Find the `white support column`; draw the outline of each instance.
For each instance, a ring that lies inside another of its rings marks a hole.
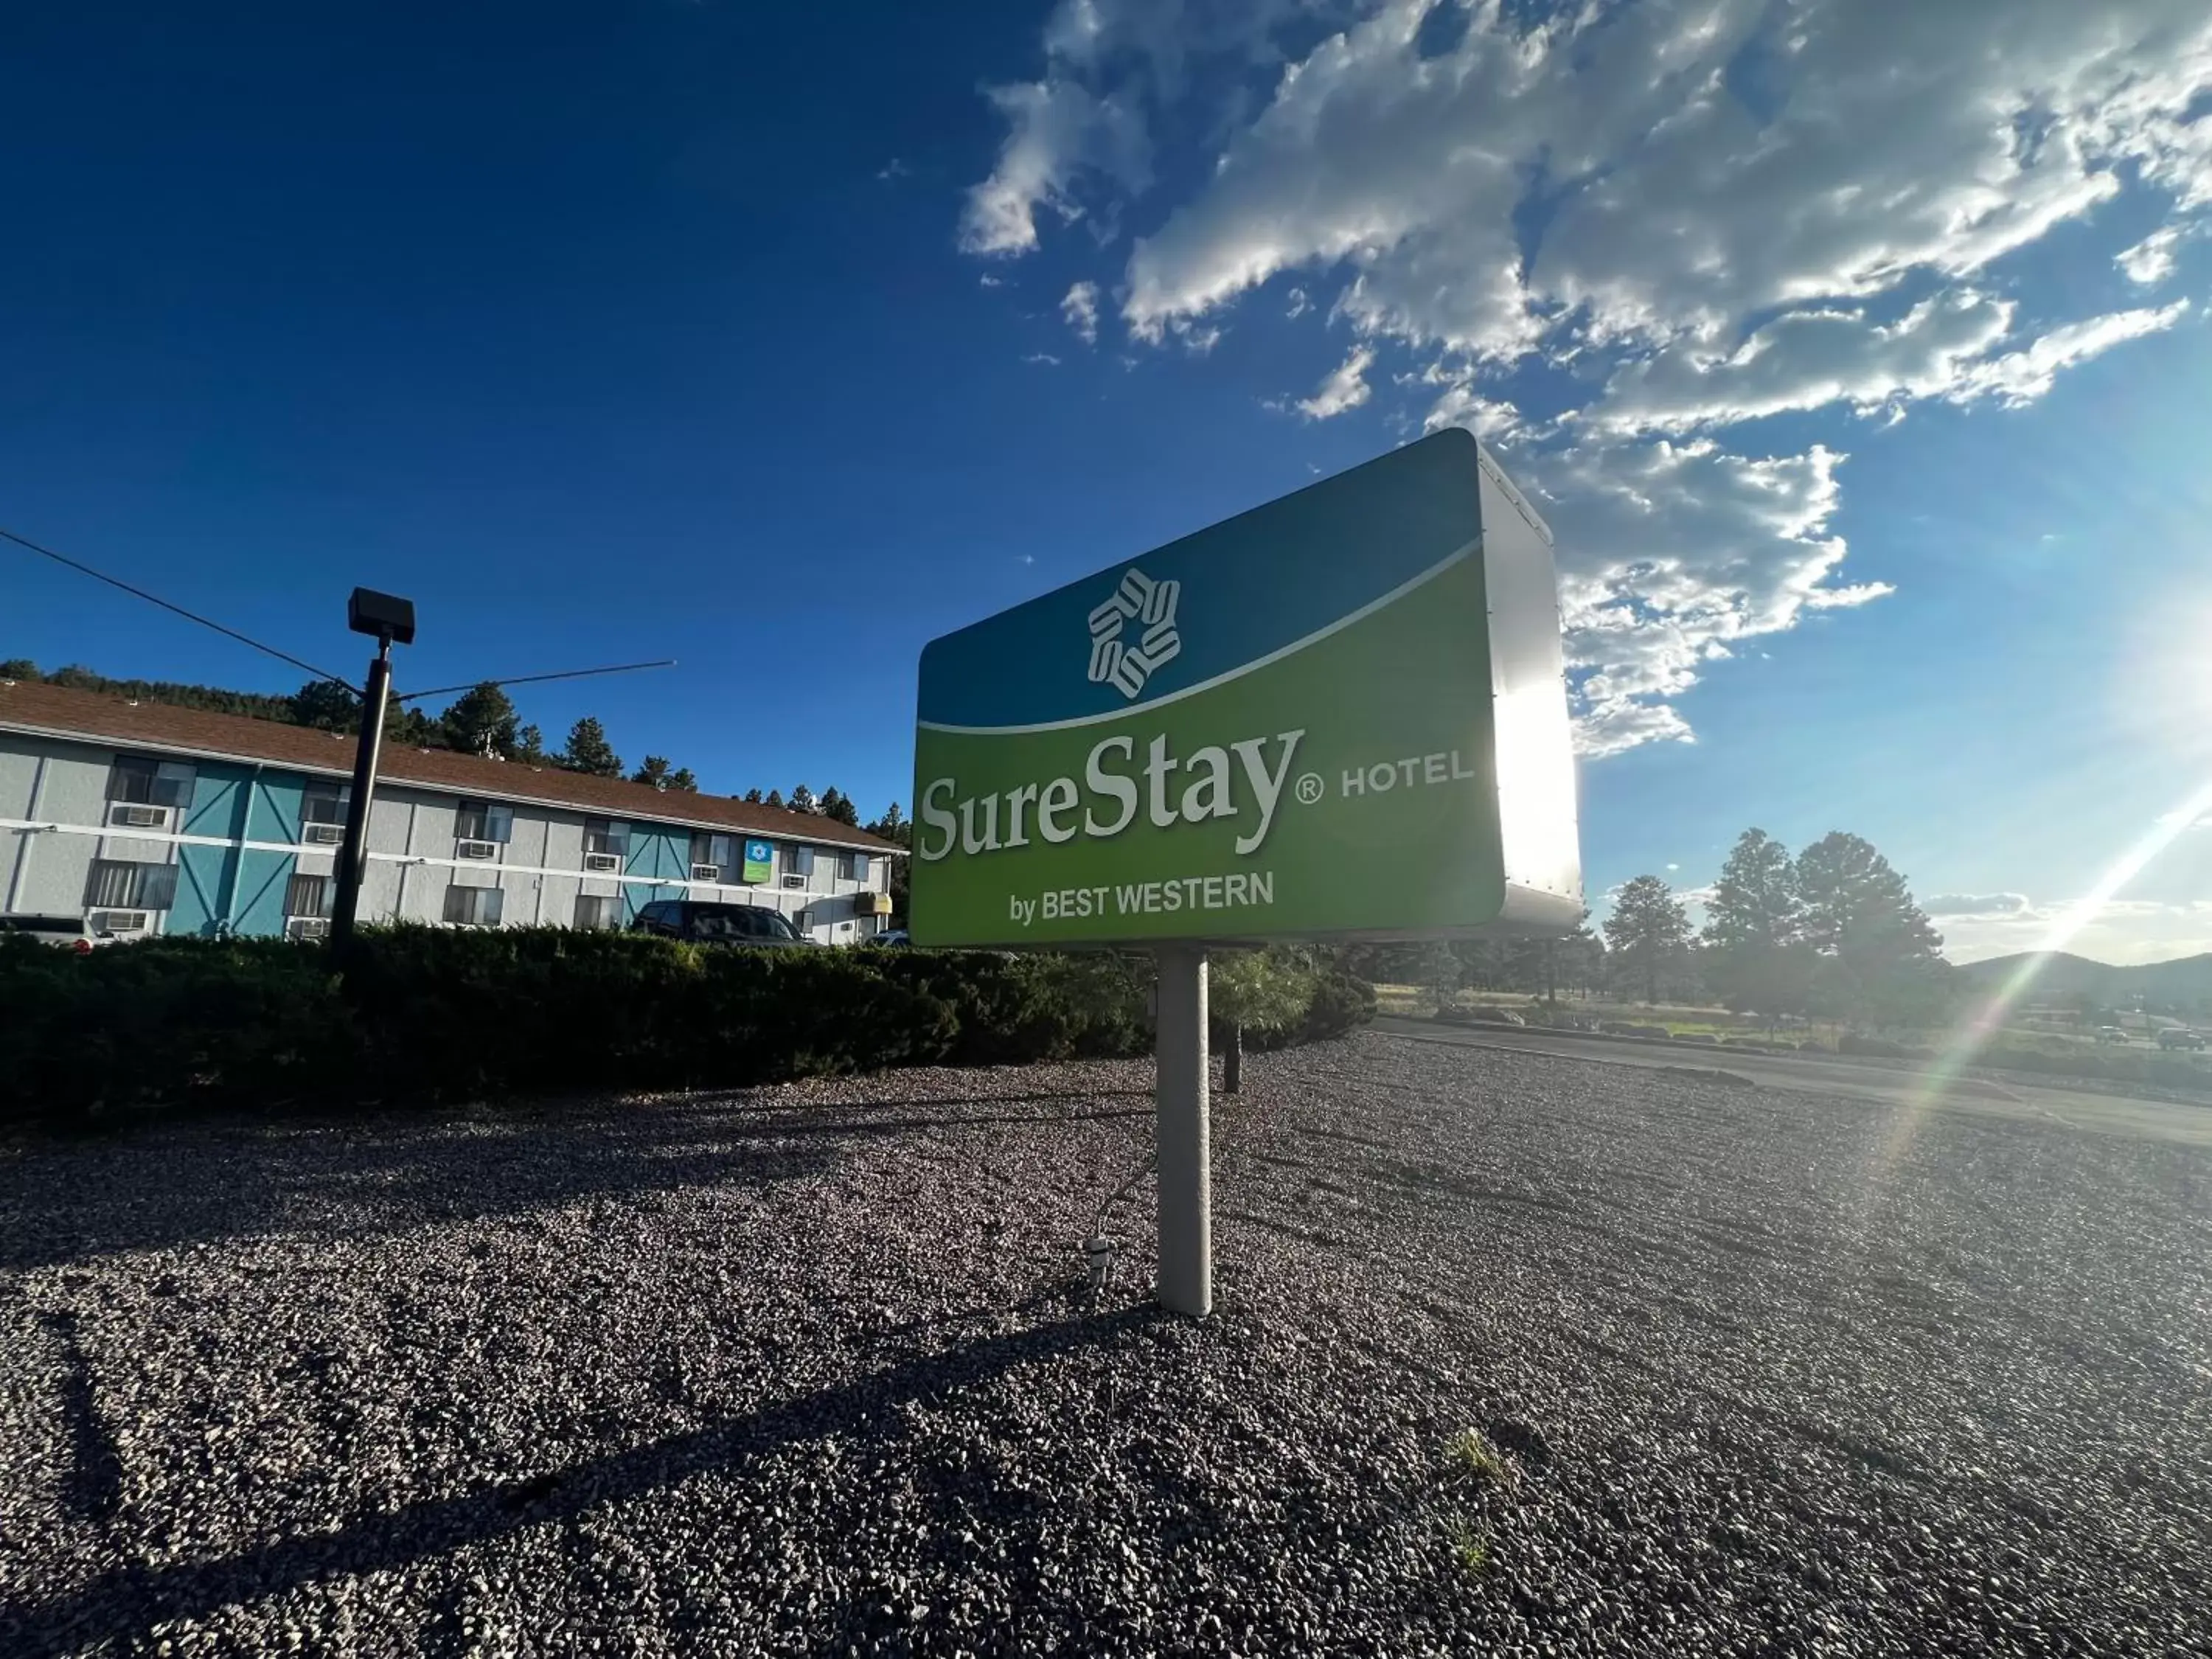
[[[1168,1311],[1201,1317],[1209,1313],[1212,1300],[1207,980],[1206,955],[1203,947],[1174,946],[1158,950],[1156,1123],[1158,1200],[1158,1301]]]

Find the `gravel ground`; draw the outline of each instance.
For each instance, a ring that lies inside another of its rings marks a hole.
[[[1200,1326],[1147,1312],[1149,1194],[1139,1188],[1109,1224],[1130,1245],[1095,1308],[1075,1285],[1093,1212],[1149,1146],[1148,1067],[1108,1065],[932,1073],[446,1121],[189,1126],[0,1154],[0,1653],[320,1653],[2164,1654],[2212,1652],[2212,1154],[2191,1148],[1609,1066],[1368,1036],[1247,1063],[1247,1093],[1216,1113],[1217,1316]]]

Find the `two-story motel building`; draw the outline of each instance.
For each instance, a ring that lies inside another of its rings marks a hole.
[[[322,934],[327,925],[356,743],[350,736],[26,682],[0,682],[0,913],[87,918],[112,934]],[[361,919],[466,926],[626,927],[646,902],[686,896],[770,907],[820,943],[860,942],[886,926],[891,842],[818,816],[526,763],[386,744],[370,815]]]

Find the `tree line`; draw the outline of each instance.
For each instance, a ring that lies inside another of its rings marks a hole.
[[[1577,928],[1553,936],[1355,947],[1354,969],[1374,980],[1426,986],[1448,994],[1469,988],[1556,998],[1562,993],[1655,1002],[1716,1000],[1737,1012],[1829,1018],[1871,1026],[1921,1026],[1944,1019],[1956,994],[1938,932],[1915,902],[1905,881],[1869,842],[1844,831],[1832,832],[1796,854],[1756,827],[1740,836],[1704,902],[1705,923],[1694,929],[1684,899],[1658,874],[1640,874],[1620,888],[1601,930],[1592,930],[1587,913]]]

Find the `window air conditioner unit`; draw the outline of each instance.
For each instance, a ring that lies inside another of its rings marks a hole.
[[[616,873],[621,871],[623,860],[620,854],[604,853],[586,853],[582,862],[586,872],[596,873]]]
[[[498,854],[498,844],[492,842],[462,838],[457,844],[457,856],[464,859],[482,860],[495,860]]]
[[[341,846],[344,838],[344,826],[341,823],[321,822],[309,822],[303,825],[302,841],[305,844],[325,846]]]
[[[329,919],[321,917],[299,916],[288,919],[286,928],[288,936],[298,939],[320,939],[327,937],[330,927]]]
[[[794,872],[787,872],[781,878],[781,884],[783,888],[793,890],[805,890],[807,879],[805,875]]]
[[[709,884],[719,883],[721,878],[720,866],[712,864],[696,864],[691,866],[690,878],[693,882]]]
[[[137,828],[162,828],[167,823],[167,812],[166,808],[155,805],[124,803],[117,803],[111,807],[108,821],[111,827],[118,825]]]
[[[150,914],[143,910],[109,910],[93,913],[88,919],[94,933],[116,934],[143,932],[149,926]]]

